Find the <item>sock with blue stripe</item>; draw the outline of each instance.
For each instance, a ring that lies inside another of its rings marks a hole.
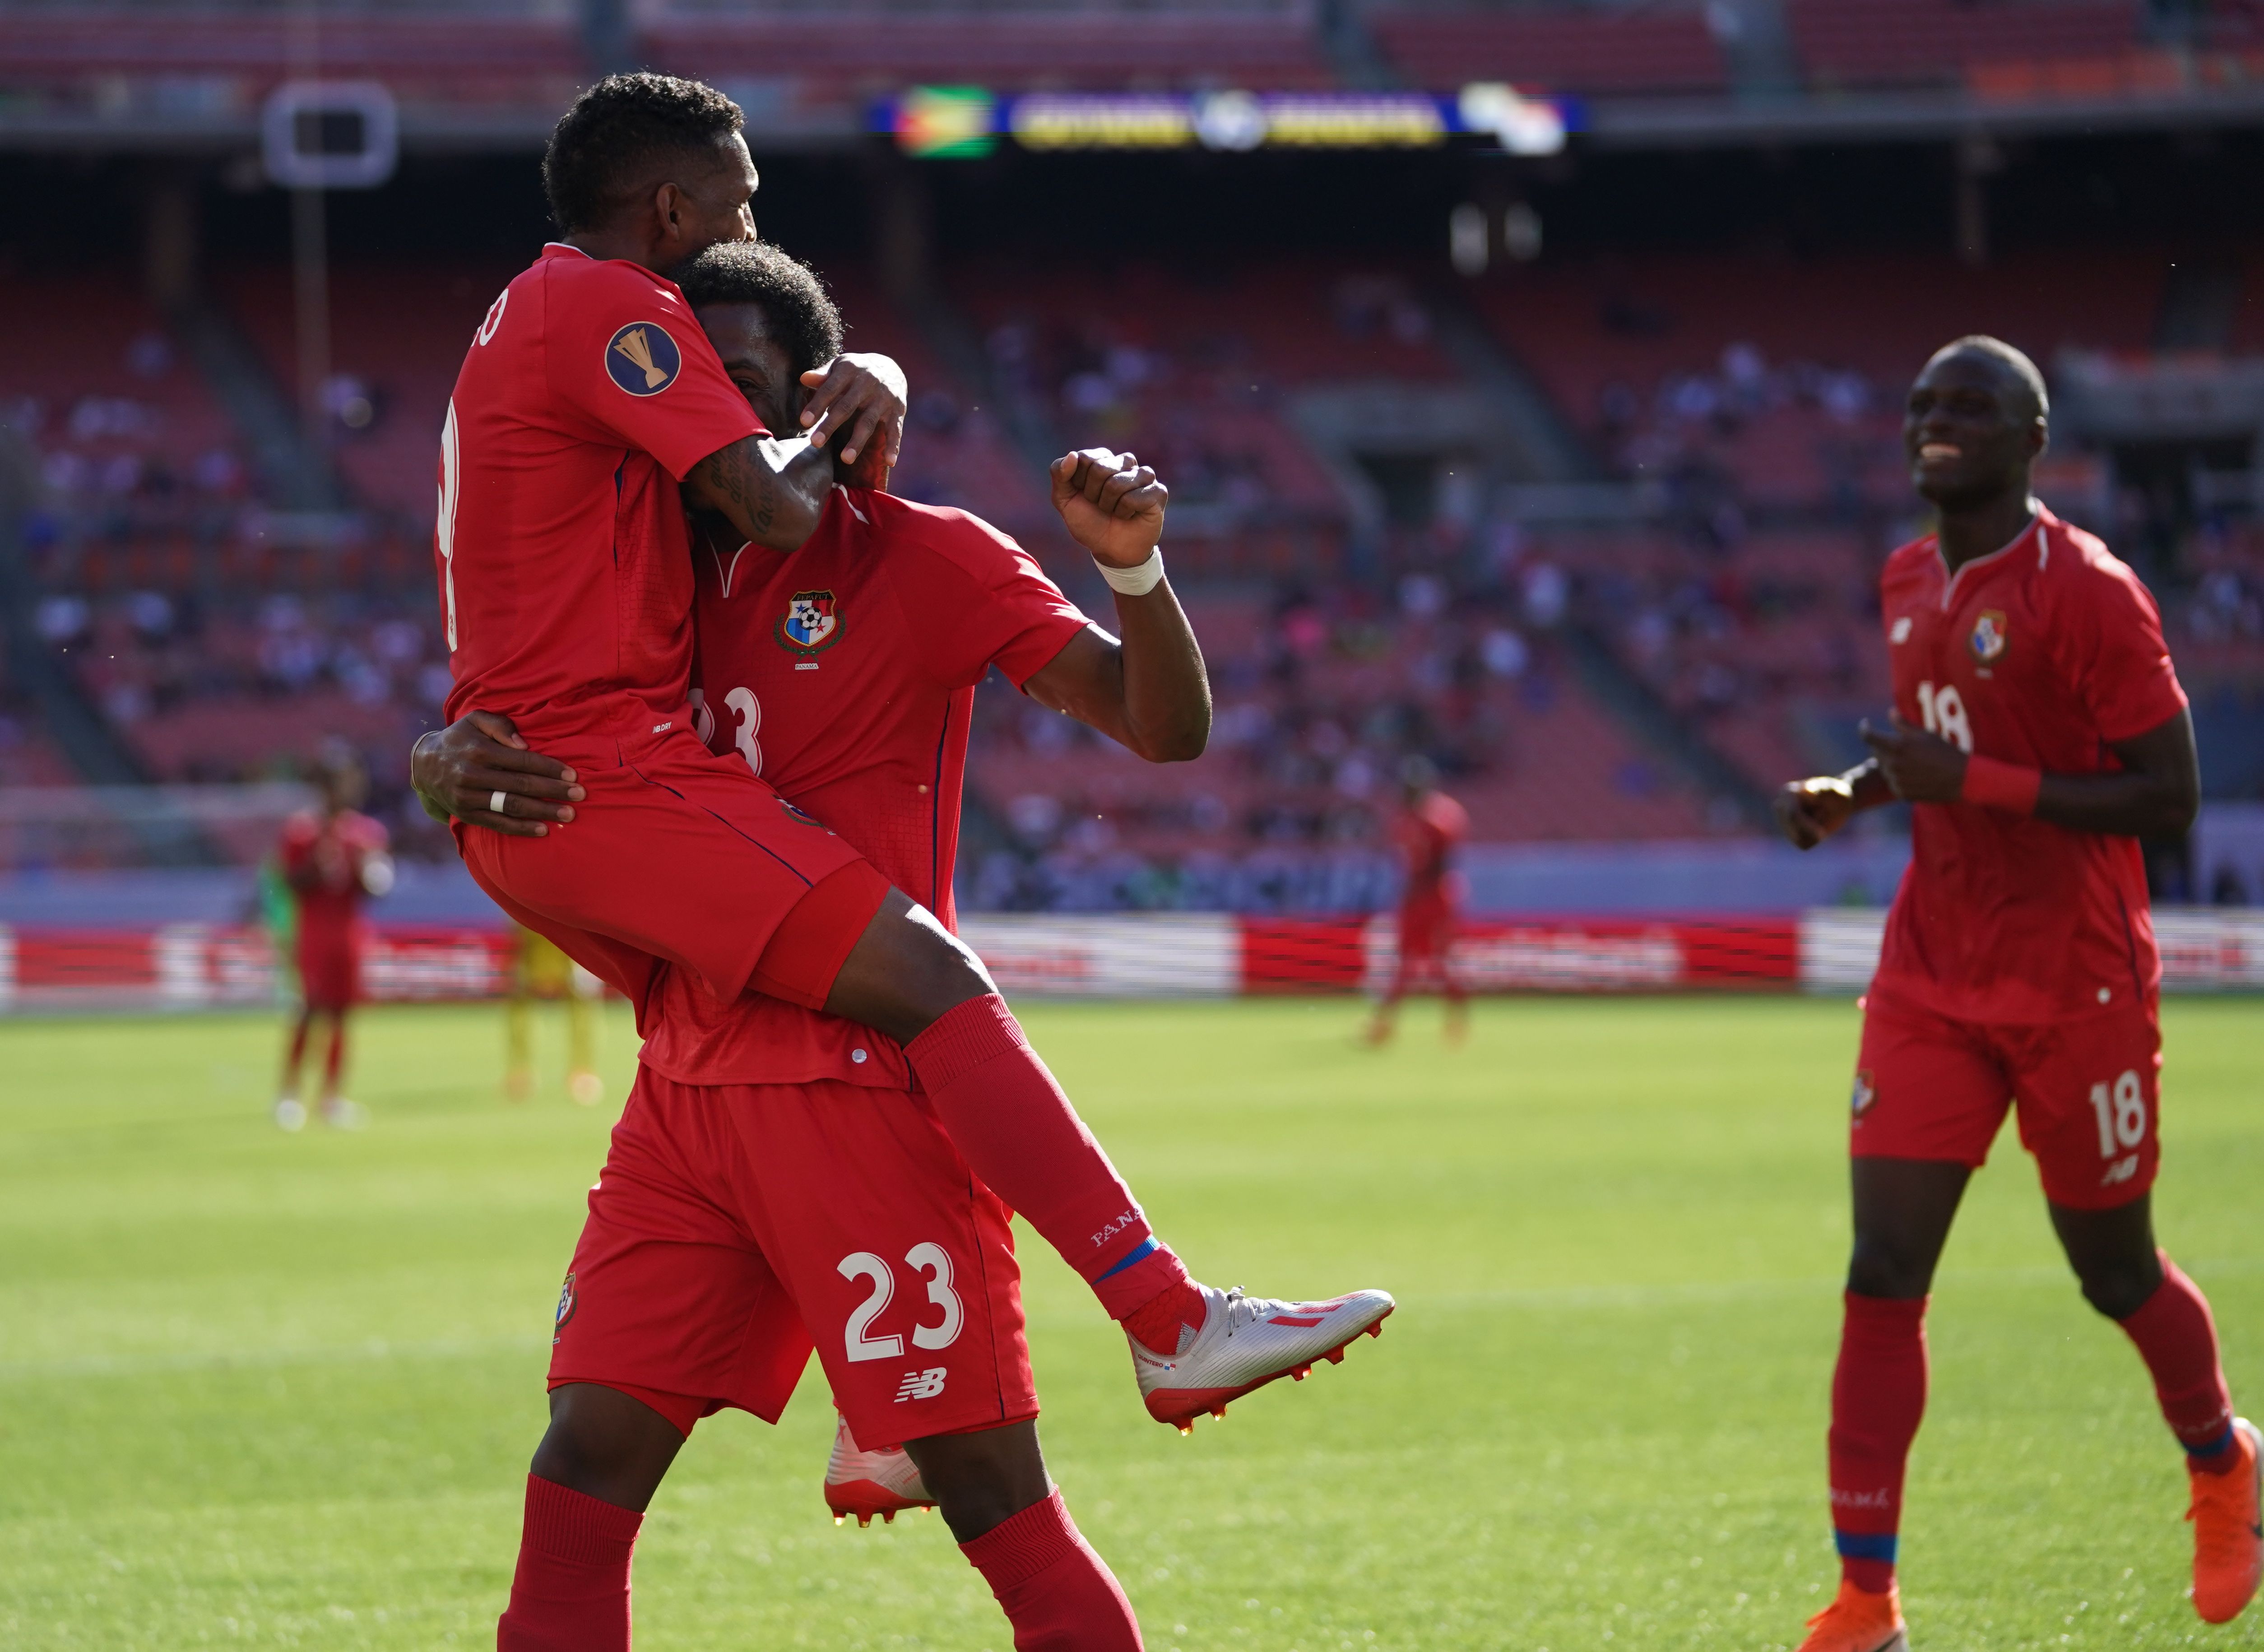
[[[1832,1518],[1844,1579],[1871,1593],[1886,1593],[1894,1584],[1898,1527],[1907,1457],[1923,1414],[1928,1379],[1924,1318],[1927,1301],[1874,1298],[1850,1292],[1845,1295],[1842,1340],[1834,1375],[1829,1449]]]

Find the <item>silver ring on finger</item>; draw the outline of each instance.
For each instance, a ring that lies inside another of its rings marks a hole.
[[[491,793],[490,802],[490,811],[499,815],[506,815],[507,794],[503,789],[497,789]]]

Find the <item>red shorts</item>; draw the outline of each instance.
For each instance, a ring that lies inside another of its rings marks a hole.
[[[302,927],[297,937],[294,960],[303,1001],[308,1008],[335,1011],[350,1007],[361,1000],[362,938],[358,929],[343,931]]]
[[[678,731],[635,753],[613,742],[545,743],[544,752],[570,763],[587,793],[572,822],[538,838],[517,837],[458,823],[454,833],[472,876],[504,911],[632,999],[642,1016],[659,964],[687,967],[718,998],[729,1001],[749,985],[809,1009],[822,1008],[836,975],[887,893],[888,882],[856,850],[753,777],[740,757],[715,757],[687,731]],[[792,944],[766,952],[788,915],[822,888],[787,933]]]
[[[1854,1091],[1850,1149],[1854,1156],[1955,1161],[1976,1169],[1983,1164],[2009,1105],[2017,1106],[2021,1143],[2035,1159],[2047,1199],[2076,1209],[2107,1209],[2127,1203],[2152,1188],[2159,1163],[2159,1078],[2162,1057],[2157,1004],[2149,1000],[2056,1025],[1992,1025],[1957,1020],[1902,1006],[1883,1006],[1874,998],[1867,1003]]]
[[[596,1382],[634,1392],[682,1427],[729,1404],[775,1422],[794,1390],[813,1344],[859,1445],[873,1449],[928,1436],[991,1428],[1037,1415],[1007,1209],[967,1169],[921,1095],[822,1080],[798,1085],[685,1086],[641,1069],[597,1185],[560,1301],[549,1383]]]
[[[1441,895],[1410,898],[1398,908],[1397,924],[1399,956],[1403,963],[1418,960],[1443,963],[1448,958],[1455,933],[1457,915],[1452,903]]]

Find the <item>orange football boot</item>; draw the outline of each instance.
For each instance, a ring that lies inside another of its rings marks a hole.
[[[2264,1489],[2264,1435],[2247,1419],[2234,1419],[2232,1448],[2242,1459],[2228,1470],[2216,1474],[2191,1471],[2192,1502],[2186,1518],[2195,1525],[2194,1601],[2198,1615],[2213,1625],[2231,1622],[2253,1598],[2264,1576],[2264,1511],[2260,1511],[2260,1491]]]
[[[1905,1622],[1899,1608],[1898,1591],[1893,1589],[1884,1595],[1867,1592],[1843,1578],[1832,1604],[1808,1620],[1808,1636],[1800,1643],[1799,1652],[1909,1652]]]

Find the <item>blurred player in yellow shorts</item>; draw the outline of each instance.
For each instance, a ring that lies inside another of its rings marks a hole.
[[[516,956],[505,1013],[506,1047],[505,1095],[513,1101],[527,1099],[534,1089],[533,1050],[533,1001],[538,998],[562,999],[566,1007],[569,1096],[580,1105],[593,1105],[602,1098],[601,1082],[595,1069],[595,1002],[601,989],[596,977],[577,965],[546,937],[518,926]]]

